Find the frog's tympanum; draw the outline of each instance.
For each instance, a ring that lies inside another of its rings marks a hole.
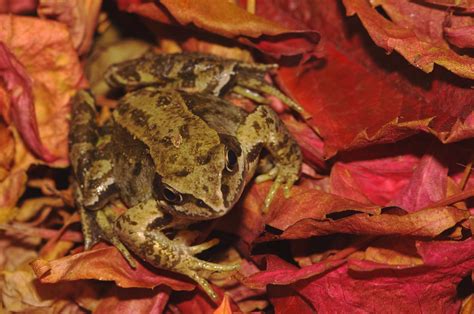
[[[298,105],[264,80],[265,73],[275,66],[245,63],[199,54],[175,54],[150,56],[114,65],[106,72],[106,80],[113,86],[123,87],[128,91],[121,99],[110,120],[100,127],[96,124],[95,99],[88,91],[79,91],[74,100],[70,139],[71,143],[70,156],[76,180],[76,202],[80,206],[86,250],[102,238],[116,246],[133,267],[135,266],[128,249],[154,266],[184,274],[195,280],[213,298],[217,297],[204,276],[210,272],[225,272],[237,269],[239,265],[221,265],[198,259],[194,255],[216,244],[215,239],[192,247],[182,236],[168,237],[168,230],[181,230],[193,222],[211,219],[224,215],[232,208],[255,173],[261,150],[265,149],[272,158],[274,168],[259,178],[275,180],[263,207],[268,207],[277,189],[282,185],[287,196],[292,185],[298,178],[302,160],[300,149],[274,111],[266,106],[259,106],[251,113],[233,105],[221,97],[225,93],[234,92],[260,102],[266,100],[259,93],[272,94],[301,112]],[[119,198],[128,209],[119,215],[109,203]]]

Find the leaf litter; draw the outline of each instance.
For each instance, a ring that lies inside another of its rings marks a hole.
[[[119,0],[116,5],[110,1],[71,1],[67,3],[51,1],[0,1],[0,68],[0,225],[1,305],[6,311],[98,312],[230,313],[236,311],[299,312],[415,312],[452,313],[466,311],[472,306],[474,254],[472,235],[474,179],[471,173],[473,158],[474,116],[473,1],[437,1],[299,0],[214,2],[210,1],[161,1]],[[306,121],[272,102],[302,148],[305,163],[303,176],[288,200],[278,193],[267,216],[259,211],[270,184],[251,184],[236,207],[222,219],[200,225],[201,239],[218,236],[223,244],[204,255],[214,261],[241,262],[241,271],[230,278],[210,277],[221,299],[215,304],[187,278],[140,263],[133,271],[115,248],[102,243],[83,252],[78,215],[74,212],[70,181],[67,138],[71,98],[77,90],[89,86],[99,93],[100,120],[105,121],[115,104],[98,78],[109,64],[138,56],[150,49],[163,52],[192,51],[216,53],[229,57],[281,64],[274,80],[313,116]]]

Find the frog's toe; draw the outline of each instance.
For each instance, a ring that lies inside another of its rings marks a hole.
[[[278,176],[279,169],[277,167],[273,167],[269,172],[258,175],[255,179],[256,184],[257,183],[260,183],[268,181],[273,180]]]
[[[223,265],[209,262],[201,260],[200,259],[197,267],[201,270],[205,270],[215,272],[228,272],[236,270],[240,268],[240,264],[239,263]]]
[[[283,190],[285,198],[289,198],[291,195],[291,189],[296,181],[299,179],[298,175],[292,173],[280,168],[273,168],[278,170],[276,177],[269,191],[266,196],[262,210],[263,213],[267,213],[270,206],[279,188],[283,185]]]
[[[240,264],[239,263],[224,265],[204,261],[194,257],[191,257],[188,261],[189,264],[184,273],[198,283],[209,296],[214,300],[218,297],[207,280],[202,277],[199,272],[203,271],[220,272],[227,272],[234,271],[240,268]],[[206,242],[207,243],[213,240]]]
[[[190,254],[194,255],[202,252],[218,244],[219,243],[219,239],[216,238],[203,243],[202,243],[198,245],[190,246],[189,249]]]
[[[203,290],[208,294],[211,299],[215,301],[218,297],[214,290],[212,288],[208,281],[202,277],[196,272],[192,271],[191,271],[187,273],[187,277],[188,276],[200,285]]]

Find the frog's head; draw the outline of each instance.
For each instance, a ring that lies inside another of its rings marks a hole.
[[[168,151],[166,157],[168,161],[165,166],[163,162],[157,168],[154,186],[154,192],[161,205],[176,215],[198,220],[212,219],[226,214],[235,204],[241,195],[246,182],[245,177],[246,172],[243,152],[238,142],[234,137],[226,135],[219,135],[218,140],[213,146],[207,145],[196,145],[196,139],[192,140],[194,148],[191,152],[184,154],[178,148],[175,155]],[[180,148],[186,147],[186,143],[182,142]]]

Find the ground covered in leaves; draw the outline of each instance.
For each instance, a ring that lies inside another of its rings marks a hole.
[[[1,309],[13,312],[45,312],[222,313],[249,311],[311,313],[355,312],[472,313],[474,242],[471,214],[474,209],[474,178],[471,174],[474,151],[474,0],[308,0],[242,1],[129,0],[105,1],[0,0],[0,211],[0,270]],[[105,121],[116,103],[100,78],[105,68],[112,63],[139,56],[150,49],[161,52],[198,51],[249,61],[277,63],[281,66],[271,79],[311,114],[309,120],[295,115],[274,100],[272,104],[297,140],[304,153],[303,175],[288,200],[278,194],[266,216],[259,211],[270,184],[251,184],[236,207],[224,218],[197,226],[201,240],[214,237],[221,239],[221,245],[201,255],[206,259],[225,262],[241,261],[241,270],[231,276],[210,278],[221,299],[215,304],[188,278],[141,264],[133,271],[115,248],[103,243],[83,252],[79,218],[72,199],[68,154],[68,135],[71,97],[81,88],[91,87],[99,98],[99,121]]]

